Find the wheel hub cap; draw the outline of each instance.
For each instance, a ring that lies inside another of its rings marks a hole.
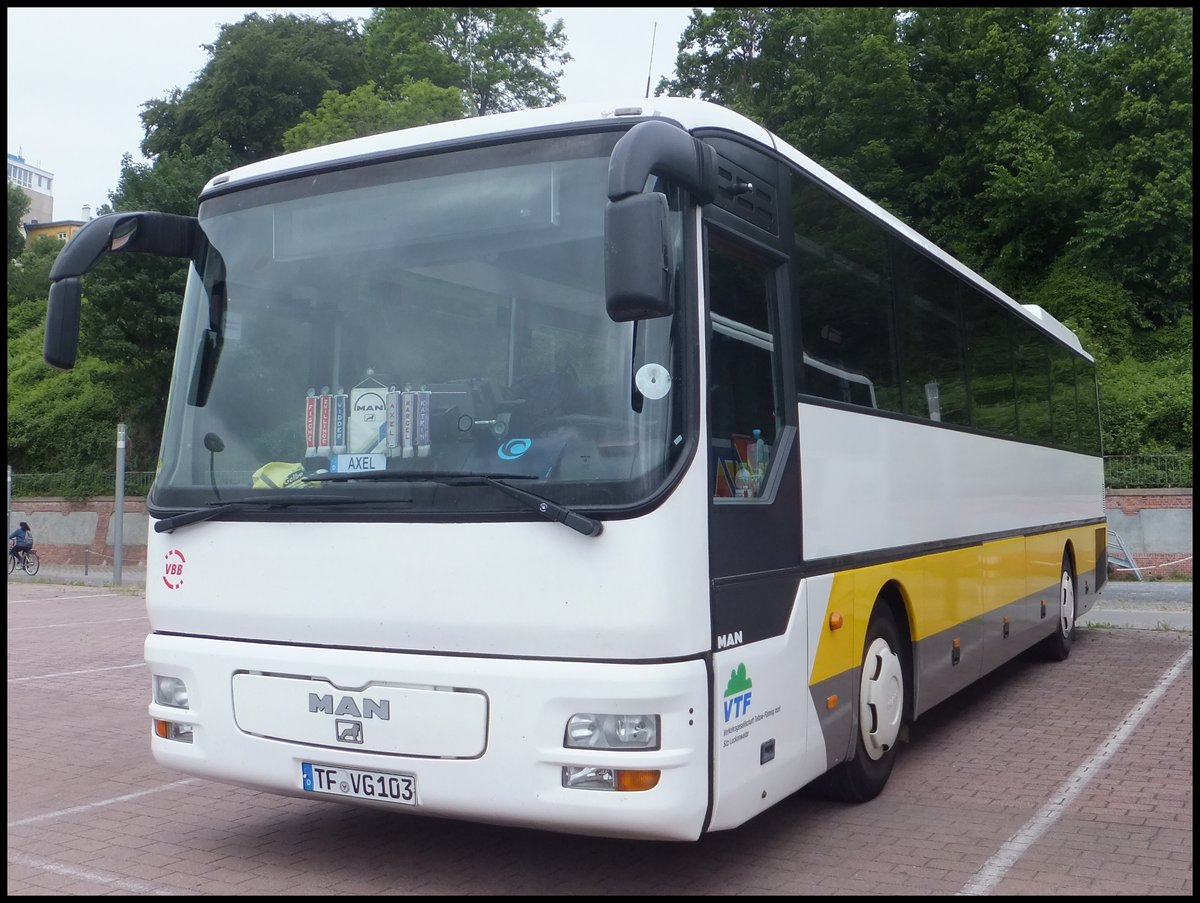
[[[904,698],[902,669],[900,659],[883,638],[877,638],[867,651],[864,663],[860,696],[860,725],[865,748],[871,758],[877,760],[895,745],[901,725]]]

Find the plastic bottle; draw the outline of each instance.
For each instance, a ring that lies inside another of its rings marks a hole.
[[[768,469],[769,449],[761,435],[761,430],[756,428],[752,432],[754,439],[749,450],[752,482],[755,495],[759,495]]]
[[[734,496],[738,498],[746,498],[751,496],[752,486],[752,478],[750,470],[745,462],[740,462],[735,475],[734,486]]]

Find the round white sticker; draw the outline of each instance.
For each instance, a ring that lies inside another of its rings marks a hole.
[[[669,371],[658,363],[648,363],[639,368],[635,377],[635,384],[637,388],[645,398],[654,400],[663,398],[670,390],[671,378]]]

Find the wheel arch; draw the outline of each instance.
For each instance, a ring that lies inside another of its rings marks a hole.
[[[1064,559],[1069,561],[1073,579],[1078,580],[1079,573],[1076,554],[1073,539],[1069,537],[1065,540],[1064,547]]]
[[[879,589],[871,614],[873,617],[876,607],[883,606],[890,612],[902,639],[902,648],[897,650],[901,657],[904,671],[904,712],[906,719],[912,720],[914,703],[914,650],[912,626],[913,620],[911,615],[913,602],[907,589],[899,579],[892,578],[886,581]]]

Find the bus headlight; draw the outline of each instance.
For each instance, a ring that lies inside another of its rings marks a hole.
[[[186,685],[182,679],[170,676],[154,675],[154,696],[155,702],[161,705],[188,710],[188,691]]]
[[[643,750],[659,749],[659,716],[647,714],[613,714],[577,713],[568,720],[565,733],[564,745],[569,748],[620,750],[632,749]]]
[[[160,705],[183,710],[189,709],[189,696],[187,686],[183,680],[175,676],[153,675],[153,695],[155,703]],[[193,728],[190,724],[153,718],[154,734],[163,739],[186,743],[193,743]]]
[[[650,790],[657,786],[661,774],[659,770],[635,770],[588,766],[567,766],[562,769],[562,784],[564,788],[575,789],[637,792]]]

